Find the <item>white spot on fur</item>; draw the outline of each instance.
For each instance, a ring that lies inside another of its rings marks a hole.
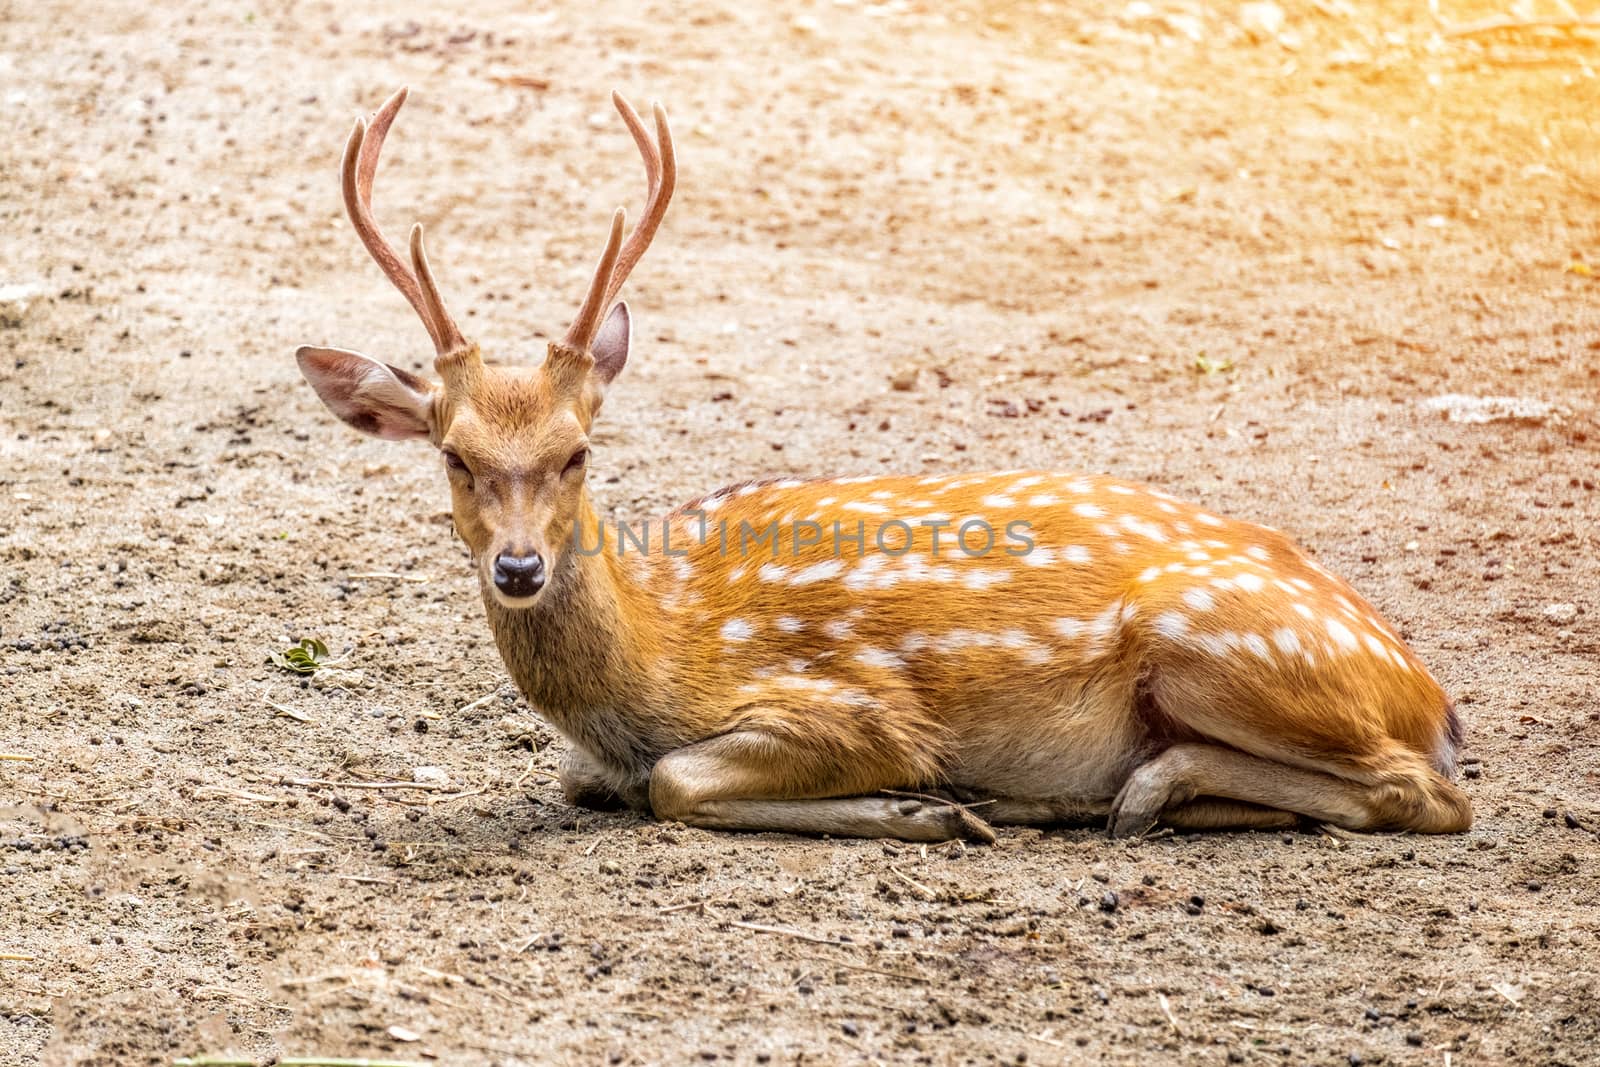
[[[1131,488],[1120,485],[1111,485],[1106,487],[1108,492],[1119,495],[1134,495],[1136,491]]]
[[[1083,518],[1101,518],[1107,516],[1107,510],[1100,505],[1089,502],[1074,505],[1073,512]]]
[[[1124,606],[1114,603],[1107,608],[1089,624],[1089,633],[1098,640],[1110,635],[1116,626]]]
[[[1009,572],[997,569],[972,570],[962,578],[962,583],[966,588],[976,590],[987,590],[993,586],[1009,580],[1011,576]]]
[[[1269,561],[1271,557],[1270,553],[1264,548],[1258,545],[1252,545],[1244,551],[1246,555],[1258,561],[1265,562]]]
[[[905,666],[904,661],[898,656],[892,653],[881,649],[868,647],[856,652],[855,659],[867,666],[871,667],[892,669]]]
[[[825,635],[834,640],[844,640],[850,637],[853,631],[854,622],[846,619],[832,620],[823,626],[823,631]]]
[[[1170,539],[1158,524],[1141,519],[1133,515],[1122,515],[1118,521],[1123,528],[1130,532],[1162,544]]]
[[[1027,502],[1030,507],[1040,508],[1053,506],[1059,503],[1059,498],[1051,494],[1043,493],[1030,497]]]
[[[1257,592],[1263,589],[1266,583],[1262,577],[1252,572],[1245,572],[1237,575],[1234,579],[1235,583],[1242,589],[1248,592]]]
[[[1092,562],[1092,556],[1086,547],[1078,545],[1069,545],[1061,548],[1061,557],[1063,561],[1075,564],[1086,565]]]
[[[1080,620],[1072,618],[1056,618],[1052,624],[1052,628],[1061,636],[1068,639],[1076,639],[1082,636],[1087,630],[1087,624]]]
[[[1013,498],[1002,495],[992,494],[981,498],[981,503],[986,507],[1001,509],[1011,508],[1016,506],[1016,502]]]
[[[1291,578],[1290,583],[1298,589],[1304,592],[1308,592],[1312,591],[1313,587],[1308,581],[1300,578]]]
[[[886,514],[890,509],[885,505],[861,501],[848,501],[841,506],[841,510],[862,512],[872,514]]]
[[[1310,607],[1302,603],[1297,603],[1292,606],[1296,612],[1308,620],[1314,618],[1314,613]]]
[[[1189,619],[1179,612],[1168,611],[1163,613],[1156,618],[1153,625],[1156,632],[1170,639],[1183,639],[1189,631]]]
[[[1047,547],[1039,547],[1035,546],[1020,557],[1021,562],[1028,566],[1037,567],[1046,566],[1055,562],[1057,557],[1055,550]]]
[[[1154,580],[1160,576],[1162,572],[1161,568],[1152,566],[1144,571],[1138,576],[1137,581],[1141,583],[1147,583]]]
[[[1224,521],[1217,517],[1208,513],[1202,512],[1196,512],[1194,518],[1199,522],[1206,525],[1216,527],[1220,527],[1225,525]]]
[[[1185,590],[1181,597],[1187,605],[1197,611],[1210,611],[1214,606],[1214,599],[1210,592],[1203,588],[1196,587]]]
[[[1355,634],[1346,626],[1336,619],[1328,618],[1325,622],[1326,629],[1331,638],[1342,648],[1348,650],[1354,650],[1360,646]]]
[[[922,651],[928,646],[928,638],[923,634],[914,632],[903,637],[899,646],[902,652],[912,654]]]
[[[1280,651],[1286,655],[1292,655],[1301,650],[1301,643],[1297,632],[1293,628],[1285,627],[1277,630],[1274,635],[1274,642]]]
[[[789,584],[793,586],[801,586],[836,577],[844,571],[844,562],[839,559],[829,559],[812,565],[795,572],[789,580]]]
[[[725,642],[740,642],[747,641],[753,634],[753,627],[748,621],[741,619],[730,619],[722,627],[720,633]]]
[[[689,559],[685,557],[676,557],[673,562],[673,568],[676,579],[680,582],[686,582],[690,580],[693,575],[693,566]]]
[[[1244,634],[1242,639],[1245,646],[1260,659],[1267,661],[1270,657],[1270,649],[1265,639],[1259,635],[1254,633]]]
[[[788,633],[798,633],[805,627],[802,619],[789,615],[781,615],[775,621],[775,626],[781,631]]]
[[[771,583],[783,580],[788,574],[787,568],[775,563],[766,563],[759,569],[758,576],[761,581]]]

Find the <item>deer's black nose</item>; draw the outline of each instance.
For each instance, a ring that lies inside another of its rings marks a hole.
[[[495,585],[506,596],[518,598],[530,597],[539,592],[545,581],[545,572],[543,558],[536,553],[525,556],[499,555],[495,558],[493,576]]]

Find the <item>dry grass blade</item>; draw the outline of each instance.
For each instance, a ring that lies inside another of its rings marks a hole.
[[[418,1061],[385,1060],[365,1058],[313,1057],[297,1057],[291,1056],[269,1061],[280,1067],[427,1067]],[[173,1067],[259,1067],[259,1059],[230,1056],[200,1056],[179,1058],[173,1061]]]
[[[923,984],[932,984],[933,979],[920,975],[882,969],[838,960],[834,960],[819,956],[806,956],[805,958],[831,966]]]
[[[728,926],[757,933],[781,936],[814,943],[842,946],[852,946],[853,943],[788,928],[736,921],[731,921]]]
[[[281,784],[312,788],[341,788],[370,790],[413,789],[431,792],[445,791],[451,788],[447,785],[434,783],[410,781],[362,781],[358,780],[340,781],[320,779],[287,778],[279,780]]]
[[[22,753],[0,752],[0,761],[21,762],[33,762],[36,758],[34,755]]]

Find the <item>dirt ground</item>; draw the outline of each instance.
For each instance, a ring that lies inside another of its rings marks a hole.
[[[1600,1043],[1600,423],[1600,278],[1596,38],[1525,30],[1446,37],[1424,4],[1321,0],[1266,7],[1190,3],[584,4],[215,3],[192,15],[141,4],[0,0],[0,282],[43,289],[0,325],[0,935],[0,1064],[139,1065],[199,1054],[360,1056],[437,1063],[1199,1063],[1592,1064]],[[649,516],[735,478],[1034,466],[1114,472],[1292,532],[1384,609],[1461,704],[1475,829],[1444,839],[1308,833],[1172,836],[1117,843],[1094,831],[1004,831],[996,848],[722,835],[568,808],[551,777],[562,746],[519,700],[497,660],[433,456],[346,431],[297,376],[294,346],[333,342],[425,369],[427,336],[356,243],[338,204],[336,162],[353,117],[405,82],[414,90],[388,148],[376,203],[392,234],[421,217],[443,288],[466,329],[502,360],[536,359],[576,306],[612,206],[640,202],[637,157],[606,103],[611,86],[668,104],[680,148],[680,194],[628,291],[637,324],[633,361],[608,402],[590,481],[617,517]],[[1476,424],[1445,420],[1425,401],[1449,393],[1531,398],[1556,406],[1547,416]],[[348,672],[306,683],[266,659],[302,636],[325,639]],[[1495,8],[1444,0],[1443,24],[1470,24]],[[361,789],[362,781],[417,779],[433,791]]]

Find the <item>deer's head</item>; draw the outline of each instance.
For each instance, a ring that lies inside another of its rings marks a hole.
[[[470,548],[483,583],[506,608],[530,607],[567,560],[583,494],[590,429],[606,388],[626,364],[631,338],[630,312],[615,296],[658,229],[675,186],[675,159],[665,112],[656,105],[654,140],[627,101],[615,92],[612,98],[645,161],[647,194],[643,218],[624,242],[624,212],[616,210],[606,247],[576,319],[562,340],[550,343],[546,361],[534,368],[488,366],[443,306],[428,263],[420,223],[411,229],[409,267],[383,237],[370,212],[372,185],[383,141],[407,94],[402,88],[368,121],[357,121],[341,162],[345,209],[365,247],[417,312],[435,344],[437,383],[350,350],[305,346],[296,351],[301,371],[326,405],[347,424],[367,434],[393,440],[424,438],[439,450],[450,485],[455,526]]]

